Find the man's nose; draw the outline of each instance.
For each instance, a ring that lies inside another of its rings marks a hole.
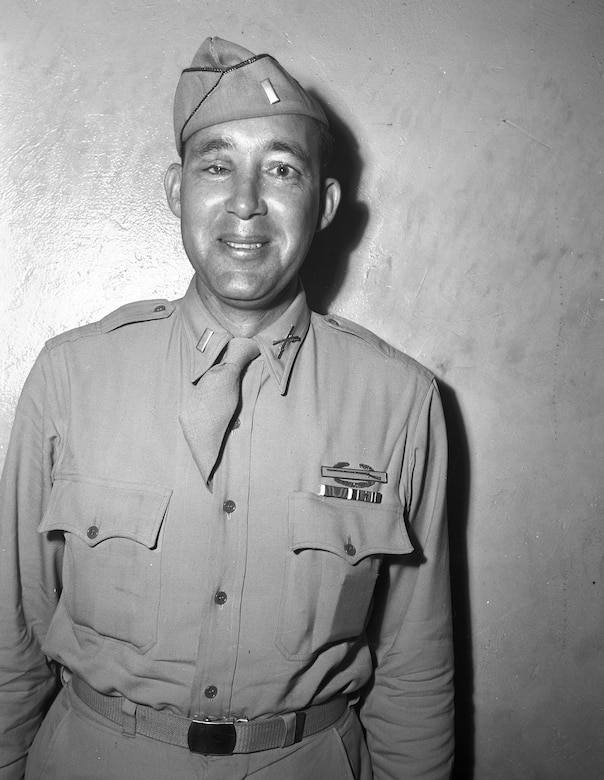
[[[261,191],[261,183],[255,175],[241,175],[234,178],[232,182],[232,188],[226,203],[226,208],[228,212],[236,215],[241,219],[246,220],[256,216],[261,216],[267,214],[267,207]]]

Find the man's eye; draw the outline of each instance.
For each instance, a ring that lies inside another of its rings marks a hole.
[[[206,172],[212,175],[221,175],[227,172],[227,168],[220,164],[212,164],[205,168]]]
[[[272,172],[276,177],[284,179],[289,178],[293,178],[297,176],[296,170],[291,166],[287,164],[283,163],[279,163],[272,167]]]

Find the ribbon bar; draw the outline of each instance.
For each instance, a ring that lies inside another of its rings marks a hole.
[[[352,500],[377,504],[381,503],[382,499],[382,495],[376,492],[351,488],[320,484],[319,496],[338,498],[348,500]]]

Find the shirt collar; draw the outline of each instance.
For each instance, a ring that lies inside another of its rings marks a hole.
[[[309,328],[311,315],[302,284],[299,280],[295,298],[280,318],[254,336],[270,373],[277,384],[282,395],[286,393],[289,380],[297,354],[301,347]],[[210,313],[199,297],[194,276],[181,302],[181,307],[186,328],[193,346],[191,365],[191,381],[195,382],[214,364],[232,336]]]

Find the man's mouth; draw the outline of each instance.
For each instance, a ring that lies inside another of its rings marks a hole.
[[[227,240],[223,239],[223,243],[235,250],[240,250],[247,251],[260,249],[264,245],[263,242],[248,242]]]

